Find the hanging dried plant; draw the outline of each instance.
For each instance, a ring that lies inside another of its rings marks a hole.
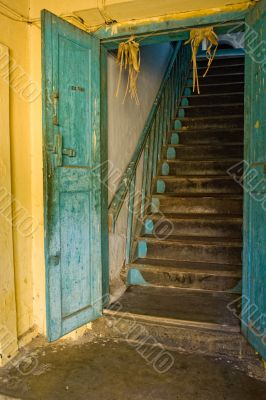
[[[136,42],[133,35],[128,41],[120,43],[119,47],[118,52],[116,63],[120,65],[119,79],[117,87],[116,96],[118,96],[121,82],[122,73],[123,67],[126,71],[128,68],[128,77],[126,90],[124,98],[124,102],[129,92],[131,99],[135,100],[136,104],[138,105],[140,104],[137,92],[137,83],[138,75],[140,71],[140,58],[139,43]]]
[[[217,35],[215,33],[213,27],[206,27],[204,28],[195,28],[190,31],[190,38],[185,44],[191,43],[192,54],[193,70],[193,93],[195,90],[195,86],[197,86],[198,95],[200,92],[197,67],[197,55],[198,49],[203,40],[206,39],[207,43],[206,57],[208,58],[208,65],[206,70],[203,76],[206,76],[214,58],[218,47]],[[212,46],[215,46],[215,48],[212,52]]]

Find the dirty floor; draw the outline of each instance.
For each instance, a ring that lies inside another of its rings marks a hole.
[[[243,400],[266,400],[266,382],[254,379],[242,370],[241,364],[234,362],[197,355],[185,354],[148,347],[141,347],[137,348],[137,344],[101,339],[83,339],[77,342],[65,342],[58,344],[45,344],[41,339],[37,339],[8,367],[0,369],[0,394],[22,399],[55,400],[143,400]]]

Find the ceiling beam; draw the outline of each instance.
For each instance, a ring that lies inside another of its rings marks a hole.
[[[142,44],[149,44],[169,41],[184,40],[189,36],[187,32],[190,28],[210,25],[217,26],[216,30],[218,34],[226,33],[234,25],[239,24],[239,30],[241,30],[240,21],[244,20],[248,11],[248,7],[224,12],[213,12],[207,11],[196,17],[187,18],[183,19],[178,15],[161,18],[155,18],[143,20],[143,23],[137,23],[133,21],[125,24],[124,23],[115,25],[115,30],[110,27],[101,28],[96,32],[94,34],[101,39],[102,44],[109,48],[116,48],[121,41],[127,40],[127,38],[134,34],[136,37],[141,39]]]

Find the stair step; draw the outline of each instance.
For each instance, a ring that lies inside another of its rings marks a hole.
[[[172,288],[146,287],[142,287],[134,286],[129,288],[119,300],[119,302],[110,307],[112,312],[142,316],[148,317],[159,322],[179,326],[181,325],[206,329],[230,332],[240,332],[240,327],[239,320],[235,317],[231,311],[227,309],[227,305],[238,299],[234,294],[225,293],[202,291],[188,290]]]
[[[207,74],[207,76],[211,76],[216,75],[225,74],[244,73],[245,67],[244,63],[240,63],[236,62],[237,63],[228,66],[224,65],[215,65],[217,66],[212,65]],[[206,67],[205,67],[198,65],[198,72],[199,76],[203,76],[206,70]],[[191,70],[191,78],[193,73]]]
[[[178,144],[188,144],[186,145],[203,144],[210,145],[217,144],[221,145],[224,143],[231,143],[229,144],[238,143],[243,145],[243,139],[244,133],[242,128],[233,129],[229,131],[227,130],[189,130],[183,131],[177,130],[172,132],[169,136],[169,141],[168,139],[169,144],[178,142]]]
[[[214,93],[218,94],[223,93],[243,92],[244,90],[244,81],[242,80],[243,81],[239,81],[231,83],[223,83],[205,84],[201,84],[200,87],[200,94],[209,94]],[[191,89],[191,93],[192,95],[192,90],[193,84],[189,84],[185,87]],[[194,93],[193,94],[198,95],[196,89]]]
[[[202,262],[213,263],[230,264],[241,265],[242,241],[238,239],[215,238],[209,237],[202,238],[193,236],[195,237],[180,237],[173,239],[168,239],[164,240],[150,237],[139,238],[135,258],[150,258],[163,260],[164,259],[169,259],[179,261],[196,262],[200,259]]]
[[[174,125],[176,129],[184,130],[191,129],[224,129],[226,130],[234,128],[244,128],[244,118],[242,113],[238,115],[210,116],[205,116],[189,118],[190,117],[184,118],[177,118]],[[178,123],[178,128],[177,126]]]
[[[177,193],[182,194],[190,192],[197,193],[228,193],[237,194],[242,193],[243,190],[241,185],[238,184],[232,177],[228,176],[215,176],[210,177],[206,176],[199,176],[195,177],[189,176],[158,176],[156,181],[155,190],[156,193]]]
[[[216,116],[227,115],[225,116],[232,115],[239,115],[244,114],[244,103],[232,103],[230,104],[216,104],[205,106],[207,105],[187,106],[181,106],[178,111],[177,118],[181,115],[183,117],[191,118],[198,117]]]
[[[138,259],[130,265],[130,269],[137,269],[142,275],[146,282],[152,285],[181,288],[186,289],[221,291],[228,291],[234,289],[238,284],[241,278],[242,273],[241,268],[237,265],[233,265],[213,264],[198,262],[193,263],[187,262],[177,262],[174,260]]]
[[[206,84],[216,84],[223,83],[221,84],[240,82],[244,81],[244,73],[242,72],[233,73],[229,74],[225,74],[221,72],[220,74],[211,75],[207,74],[208,75],[204,77],[200,72],[199,77],[199,84],[200,86]],[[192,79],[192,75],[191,74],[190,79]]]
[[[158,238],[163,238],[166,236],[170,238],[169,235],[190,236],[235,238],[240,239],[242,238],[242,218],[237,216],[237,217],[225,215],[211,215],[191,214],[187,215],[185,214],[181,215],[175,214],[166,214],[162,216],[161,214],[153,214],[147,216],[142,232],[143,236],[149,234],[154,235]]]
[[[213,160],[207,160],[203,161],[191,160],[167,160],[163,161],[161,167],[160,165],[159,173],[164,176],[174,176],[185,175],[190,176],[207,175],[211,176],[212,175],[225,175],[230,168],[235,165],[240,163],[241,159]],[[241,173],[241,168],[238,172]]]
[[[234,57],[223,57],[225,58],[218,57],[214,58],[210,68],[211,69],[215,67],[220,67],[222,68],[226,66],[237,65],[235,64],[241,65],[239,64],[243,65],[245,64],[245,60],[244,56],[236,56]],[[208,60],[205,58],[198,58],[197,60],[197,64],[198,68],[206,68],[208,64]]]
[[[182,196],[174,195],[170,196],[156,194],[152,196],[152,200],[151,211],[154,213],[160,212],[164,214],[168,213],[197,214],[221,214],[238,215],[242,216],[243,210],[243,196],[239,195],[224,195],[218,194],[206,195],[198,194]]]
[[[175,145],[170,145],[164,146],[164,150],[163,155],[165,159],[172,160],[177,160],[175,159],[184,160],[198,160],[202,161],[214,158],[218,160],[221,159],[232,158],[243,159],[243,146],[238,144],[234,145],[230,144],[216,145],[181,145],[183,144]]]
[[[242,267],[238,265],[232,265],[212,263],[205,263],[200,261],[194,262],[185,262],[173,260],[164,260],[148,258],[144,258],[140,259],[137,259],[129,265],[134,268],[142,266],[148,268],[160,268],[170,270],[172,271],[177,270],[185,272],[195,272],[193,273],[201,272],[220,275],[223,276],[231,276],[241,278],[242,271]]]
[[[203,106],[215,104],[217,105],[222,104],[230,104],[234,103],[243,102],[244,100],[244,92],[242,89],[241,91],[229,93],[224,93],[198,94],[192,94],[188,96],[182,96],[182,98],[183,102],[187,103],[188,100],[188,105],[194,106],[201,105]]]

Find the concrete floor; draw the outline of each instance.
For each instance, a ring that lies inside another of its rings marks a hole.
[[[36,340],[15,360],[16,364],[0,370],[0,393],[20,399],[49,400],[142,400],[241,400],[266,400],[266,382],[249,377],[239,363],[197,355],[170,352],[167,357],[158,361],[158,349],[153,349],[154,353],[150,354],[151,348],[141,348],[137,350],[134,344],[109,340],[85,338],[77,342],[66,342],[46,345],[42,340]]]

